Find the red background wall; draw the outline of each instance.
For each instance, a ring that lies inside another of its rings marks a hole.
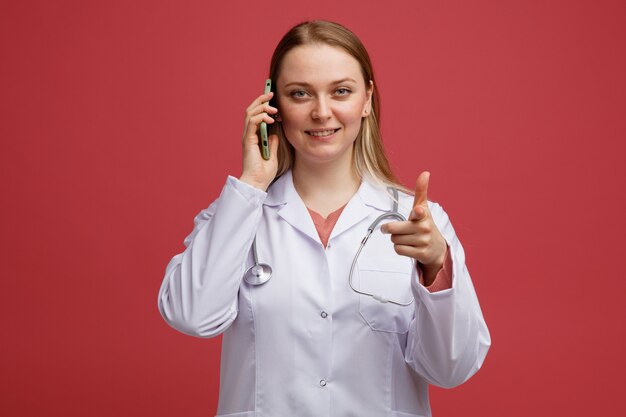
[[[494,342],[483,369],[470,382],[453,390],[432,389],[433,408],[437,416],[624,416],[626,280],[623,267],[626,164],[626,3],[622,1],[399,1],[367,4],[359,1],[273,2],[61,1],[3,2],[0,8],[1,274],[0,414],[4,416],[209,416],[216,411],[220,341],[189,338],[169,329],[157,313],[156,298],[165,267],[191,229],[193,216],[218,195],[227,174],[240,175],[240,140],[245,106],[260,92],[273,48],[286,29],[307,18],[326,18],[344,23],[362,38],[374,60],[383,104],[383,130],[389,155],[403,181],[411,186],[420,170],[432,171],[429,197],[445,206],[468,253],[468,262]]]

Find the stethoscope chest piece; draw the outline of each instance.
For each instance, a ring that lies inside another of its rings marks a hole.
[[[251,285],[261,285],[267,282],[271,278],[272,274],[272,268],[267,264],[263,263],[259,263],[256,245],[256,235],[253,240],[252,250],[254,265],[247,269],[245,273],[243,278],[245,282]]]
[[[270,266],[266,264],[257,263],[251,267],[245,272],[244,277],[245,282],[251,285],[260,285],[265,283],[270,279],[272,274],[272,270]]]

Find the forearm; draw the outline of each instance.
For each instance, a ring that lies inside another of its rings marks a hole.
[[[430,293],[417,279],[417,272],[412,287],[416,303],[415,317],[410,327],[405,358],[408,364],[431,383],[439,386],[450,387],[461,384],[475,373],[483,363],[490,344],[490,338],[465,262],[464,252],[445,213],[438,206],[438,225],[448,244],[450,264],[444,267],[451,269],[452,288]]]
[[[219,198],[211,207],[196,218],[196,226],[190,237],[186,241],[187,248],[183,253],[173,258],[167,268],[163,283],[159,293],[159,309],[165,320],[173,327],[187,334],[203,337],[211,337],[224,331],[237,316],[237,297],[247,258],[262,212],[262,203],[266,194],[245,185],[230,177]]]
[[[469,378],[479,369],[483,362],[490,344],[490,337],[475,296],[466,279],[455,275],[453,288],[430,294],[422,285],[414,284],[414,294],[416,298],[416,316],[411,326],[407,343],[406,358],[408,364],[432,384],[448,388],[461,384]]]

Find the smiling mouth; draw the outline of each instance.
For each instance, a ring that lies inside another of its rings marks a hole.
[[[335,129],[320,130],[310,131],[305,131],[307,134],[312,136],[319,137],[325,137],[330,136],[340,130],[339,128]]]

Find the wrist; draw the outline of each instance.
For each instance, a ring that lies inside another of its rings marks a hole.
[[[422,272],[422,277],[424,286],[429,286],[432,284],[443,267],[445,262],[448,249],[446,245],[444,250],[442,254],[435,260],[427,264],[417,261],[419,267]]]
[[[244,174],[242,174],[239,178],[239,180],[249,185],[261,190],[265,192],[269,186],[269,184],[262,181],[260,181],[251,176]]]
[[[422,264],[418,262],[419,267],[422,273],[423,285],[427,287],[433,283],[442,267],[443,267],[443,263],[439,265],[434,263],[427,265]]]

